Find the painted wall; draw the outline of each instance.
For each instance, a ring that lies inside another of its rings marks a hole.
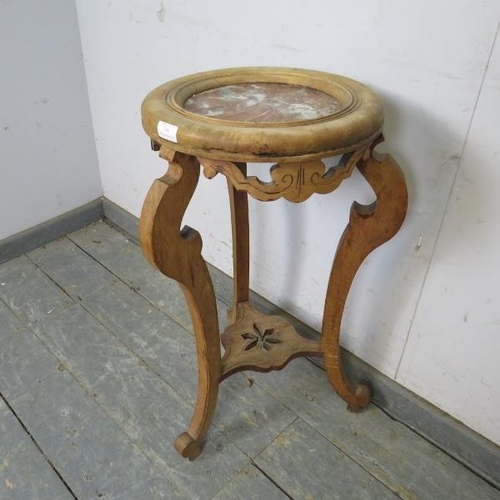
[[[497,249],[500,241],[500,214],[497,206],[500,193],[500,39],[497,37],[456,179],[451,192],[441,230],[397,378],[403,384],[443,408],[454,407],[454,414],[461,420],[475,422],[476,430],[500,444],[500,372],[498,360],[500,349],[500,266]]]
[[[137,216],[152,179],[163,174],[166,166],[151,150],[140,123],[140,103],[148,91],[167,80],[196,71],[244,65],[278,65],[318,69],[343,74],[371,85],[385,99],[387,142],[380,148],[392,152],[406,172],[411,198],[410,213],[398,237],[375,252],[362,267],[350,295],[343,328],[342,343],[354,353],[499,444],[500,440],[496,408],[500,406],[498,391],[476,391],[487,364],[494,366],[495,354],[500,347],[500,325],[492,323],[482,331],[483,315],[494,316],[494,277],[487,260],[494,254],[485,248],[494,237],[478,230],[496,224],[480,193],[471,198],[467,181],[460,183],[466,169],[478,169],[486,191],[500,188],[488,180],[494,170],[494,139],[487,145],[471,139],[463,152],[500,19],[499,1],[452,0],[403,2],[385,0],[349,2],[315,0],[308,2],[255,0],[251,6],[231,1],[131,0],[76,0],[77,4],[95,133],[105,196]],[[331,261],[353,198],[365,204],[374,196],[359,175],[354,175],[333,196],[316,196],[299,206],[282,201],[269,204],[251,203],[252,243],[252,288],[318,329]],[[185,220],[203,234],[205,259],[230,274],[231,270],[230,230],[224,178],[217,177],[212,181],[202,180]],[[468,202],[486,222],[472,231],[477,241],[468,243],[461,212],[469,213]],[[485,112],[479,106],[470,135],[495,123],[495,112],[485,104]],[[481,268],[488,290],[472,292],[469,274],[476,276],[475,266]],[[455,208],[449,191],[461,188],[462,202]],[[481,247],[484,254],[472,266],[468,254]],[[479,355],[467,357],[475,335]],[[429,352],[447,347],[448,352],[429,358]],[[490,93],[498,96],[498,86],[492,76]],[[423,288],[435,247],[428,285]],[[448,209],[437,248],[438,236],[449,199]],[[489,158],[489,165],[473,161],[477,158]],[[267,172],[267,167],[260,165],[251,170]],[[449,326],[460,323],[461,333]],[[487,384],[494,382],[491,370]],[[462,321],[467,310],[469,321]]]
[[[80,206],[103,195],[92,128],[75,4],[64,0],[2,0],[0,7],[0,240]]]

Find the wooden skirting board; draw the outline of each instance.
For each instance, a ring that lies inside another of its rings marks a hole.
[[[17,256],[30,251],[71,232],[79,229],[89,223],[94,222],[103,218],[103,200],[99,198],[50,220],[23,231],[0,241],[0,264],[9,260]]]
[[[495,486],[500,489],[500,447],[478,434],[439,409],[379,372],[369,365],[344,349],[343,354],[347,371],[358,375],[359,381],[369,381],[373,391],[373,402],[391,417],[406,425]],[[128,234],[132,240],[138,242],[138,219],[109,200],[105,198],[91,202],[67,213],[0,241],[0,263],[4,262],[78,229],[88,224],[105,218],[119,229]],[[264,314],[280,314],[298,331],[315,342],[320,338],[318,332],[303,324],[263,298],[252,292],[250,299]],[[209,265],[210,272],[217,282],[216,290],[219,300],[230,305],[232,298],[232,279],[217,269]],[[322,367],[322,359],[312,357],[310,361]]]

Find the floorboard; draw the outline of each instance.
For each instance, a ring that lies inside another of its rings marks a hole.
[[[456,461],[400,423],[392,419],[372,404],[364,411],[358,414],[347,412],[343,401],[333,393],[324,371],[306,359],[300,359],[288,365],[283,371],[269,374],[252,374],[253,381],[260,385],[363,468],[403,498],[474,499],[500,499],[500,492],[492,487]]]
[[[85,389],[92,395],[109,418],[118,425],[127,436],[172,483],[183,489],[193,497],[202,490],[211,497],[218,492],[234,473],[245,467],[249,459],[234,445],[215,430],[201,459],[191,463],[182,459],[174,450],[172,444],[173,438],[182,432],[191,415],[192,407],[186,402],[132,352],[122,344],[101,324],[79,305],[75,306],[36,325],[34,330],[64,365],[80,382]],[[184,480],[189,475],[189,482]]]
[[[500,499],[500,492],[421,437],[372,406],[362,414],[352,415],[330,388],[324,371],[305,359],[294,360],[284,371],[270,374],[247,373],[235,375],[221,384],[217,411],[203,454],[193,463],[179,458],[171,443],[189,421],[197,392],[196,353],[189,314],[178,285],[148,266],[138,246],[114,228],[101,221],[0,265],[0,498],[33,499],[126,499],[173,498],[232,500],[237,499],[380,499],[401,497],[407,499]],[[230,290],[218,271],[211,270],[219,308],[219,322],[223,328]]]
[[[186,498],[181,492],[165,479],[164,473],[153,466],[146,456],[101,409],[92,395],[87,392],[58,358],[49,351],[35,334],[30,331],[10,334],[2,342],[0,352],[0,391],[33,438],[75,495],[79,498],[129,499],[134,498]],[[1,437],[2,450],[5,438]]]
[[[231,480],[224,488],[213,500],[285,500],[291,497],[285,493],[272,482],[255,466],[249,465],[232,478]]]
[[[335,446],[301,419],[298,419],[289,427],[262,453],[256,459],[257,465],[263,470],[293,498],[312,500],[320,498],[332,500],[369,500],[375,498],[381,500],[398,499],[396,495],[375,478],[369,474],[359,465],[343,453]]]
[[[0,498],[20,500],[28,499],[51,500],[58,500],[75,499],[72,494],[33,441],[11,410],[0,396]]]

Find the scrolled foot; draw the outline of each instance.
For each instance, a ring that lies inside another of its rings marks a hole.
[[[182,457],[187,458],[191,461],[199,456],[202,450],[202,444],[197,440],[196,440],[186,432],[182,432],[177,438],[174,445],[176,450]]]
[[[362,384],[357,386],[354,394],[351,399],[348,403],[347,407],[348,411],[355,413],[359,412],[370,403],[372,397],[371,392],[368,386]]]
[[[342,365],[339,341],[341,321],[346,301],[351,285],[358,270],[365,258],[376,248],[392,238],[402,225],[407,210],[408,196],[404,176],[395,160],[389,156],[381,157],[373,153],[373,149],[383,138],[377,138],[358,164],[359,170],[371,186],[377,197],[376,202],[369,205],[364,205],[354,202],[351,209],[349,222],[341,238],[333,263],[326,296],[320,347],[324,355],[325,368],[331,384],[336,391],[348,404],[348,410],[358,412],[370,402],[371,397],[369,388],[363,384],[354,388],[345,377]]]

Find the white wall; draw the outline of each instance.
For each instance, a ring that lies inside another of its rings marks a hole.
[[[0,240],[82,205],[101,196],[102,192],[92,127],[75,5],[65,0],[2,0],[0,6]]]
[[[466,422],[472,422],[479,432],[500,444],[500,372],[498,358],[500,350],[500,263],[498,250],[500,242],[500,214],[497,206],[500,193],[500,126],[500,39],[497,38],[478,103],[456,180],[451,193],[442,227],[398,375],[397,380],[427,399],[444,408],[453,407],[455,416]]]
[[[77,4],[99,160],[105,196],[137,216],[151,180],[164,173],[165,165],[151,150],[140,123],[140,103],[148,91],[167,80],[196,71],[243,65],[280,65],[311,68],[340,73],[370,84],[385,99],[387,148],[399,161],[406,172],[412,202],[406,223],[396,238],[375,252],[362,267],[351,294],[343,327],[343,344],[370,364],[428,399],[495,442],[500,443],[494,405],[500,406],[498,392],[486,391],[491,402],[484,404],[484,394],[474,390],[487,361],[494,367],[494,342],[499,350],[499,325],[491,325],[487,331],[473,321],[472,310],[493,313],[495,303],[470,306],[468,330],[474,329],[482,354],[471,360],[465,356],[427,358],[428,350],[435,349],[438,330],[440,345],[467,352],[468,347],[456,347],[456,332],[451,328],[450,310],[467,296],[472,303],[481,300],[479,293],[468,294],[466,275],[470,271],[464,237],[452,239],[453,259],[468,271],[454,275],[450,258],[443,259],[448,268],[446,278],[462,285],[449,286],[447,299],[441,297],[442,278],[433,286],[434,266],[422,297],[422,307],[416,310],[458,165],[470,163],[462,153],[500,18],[499,1],[451,0],[408,2],[385,0],[348,2],[317,0],[307,2],[254,0],[251,5],[231,1],[131,0],[76,0]],[[325,290],[334,249],[345,224],[352,199],[367,203],[373,196],[358,174],[344,183],[335,195],[314,197],[298,207],[283,201],[268,204],[252,203],[252,288],[316,328],[320,325]],[[205,259],[228,273],[231,268],[230,229],[224,179],[202,181],[185,221],[203,233]],[[440,241],[434,258],[439,263],[440,250],[449,253],[451,239],[459,229],[460,217],[448,214],[443,227],[444,243]],[[490,156],[491,168],[475,164],[485,184],[493,168],[492,146],[480,155],[471,139],[468,144],[466,157]],[[493,126],[495,114],[476,119],[476,127]],[[491,289],[496,285],[488,267],[482,268]],[[467,380],[451,378],[465,371],[471,372]],[[450,377],[446,385],[442,383],[443,364]],[[470,396],[457,397],[458,387]]]

